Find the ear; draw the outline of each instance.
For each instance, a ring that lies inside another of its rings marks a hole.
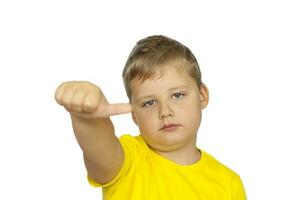
[[[209,91],[206,85],[204,84],[203,83],[200,87],[200,97],[202,110],[203,109],[206,107],[207,107],[209,100]]]

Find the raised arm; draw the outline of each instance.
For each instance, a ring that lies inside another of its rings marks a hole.
[[[130,112],[131,108],[130,104],[109,104],[99,87],[87,81],[69,81],[61,84],[57,89],[55,93],[55,98],[58,104],[63,105],[71,115],[73,130],[78,143],[83,151],[85,165],[89,176],[99,183],[107,183],[115,177],[121,168],[123,162],[124,156],[122,148],[114,132],[114,127],[109,117],[115,115]]]

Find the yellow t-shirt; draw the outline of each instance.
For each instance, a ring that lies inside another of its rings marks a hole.
[[[176,163],[161,156],[149,148],[141,136],[122,135],[119,139],[125,153],[125,157],[123,165],[117,176],[111,181],[103,185],[95,182],[91,177],[87,176],[89,183],[94,187],[102,187],[103,200],[192,200],[246,200],[246,195],[240,176],[207,153],[201,150],[201,159],[195,163],[190,165],[181,165]]]

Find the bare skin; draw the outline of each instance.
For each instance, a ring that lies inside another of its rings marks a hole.
[[[57,89],[55,93],[55,98],[58,104],[62,105],[71,114],[72,124],[75,136],[83,152],[85,165],[89,176],[99,183],[103,184],[112,180],[117,174],[121,168],[124,160],[124,153],[121,145],[115,133],[113,124],[109,116],[132,112],[133,120],[139,128],[141,135],[150,147],[157,153],[175,162],[185,165],[191,164],[199,160],[201,156],[199,151],[197,151],[196,146],[197,131],[201,121],[201,111],[208,105],[208,88],[203,84],[199,89],[192,78],[185,72],[181,72],[171,69],[160,78],[151,80],[147,80],[142,84],[136,80],[131,80],[132,98],[132,104],[125,103],[117,104],[109,104],[106,99],[100,88],[92,83],[85,81],[71,81],[62,83]],[[178,124],[178,128],[171,134],[165,132],[160,128],[167,123],[174,123]],[[147,106],[142,108],[146,101]],[[173,90],[174,86],[178,89]],[[146,98],[142,97],[152,95]],[[183,85],[188,87],[180,87]]]
[[[132,98],[132,116],[134,121],[139,127],[141,135],[149,146],[157,153],[170,160],[183,165],[188,165],[197,162],[201,156],[196,147],[197,135],[198,127],[200,126],[202,115],[202,111],[208,104],[209,97],[207,87],[203,83],[199,88],[195,81],[187,72],[176,68],[171,65],[162,66],[163,74],[157,73],[155,77],[146,80],[142,83],[137,79],[131,80]],[[160,128],[167,124],[172,124],[179,125],[172,131],[165,131]]]
[[[109,117],[114,115],[131,112],[131,108],[130,104],[109,104],[99,87],[89,82],[83,81],[71,81],[62,83],[57,89],[55,93],[55,98],[58,104],[64,106],[71,115],[72,123],[75,136],[83,152],[85,165],[89,176],[99,183],[105,183],[110,181],[115,176],[116,176],[122,165],[124,157],[122,148],[114,132],[114,127]]]

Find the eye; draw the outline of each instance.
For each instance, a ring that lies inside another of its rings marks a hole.
[[[155,100],[148,100],[150,101],[146,101],[142,106],[143,107],[147,107],[152,106],[155,102]]]
[[[175,94],[171,95],[175,97],[175,99],[180,99],[184,97],[186,95],[182,93],[173,93]]]

